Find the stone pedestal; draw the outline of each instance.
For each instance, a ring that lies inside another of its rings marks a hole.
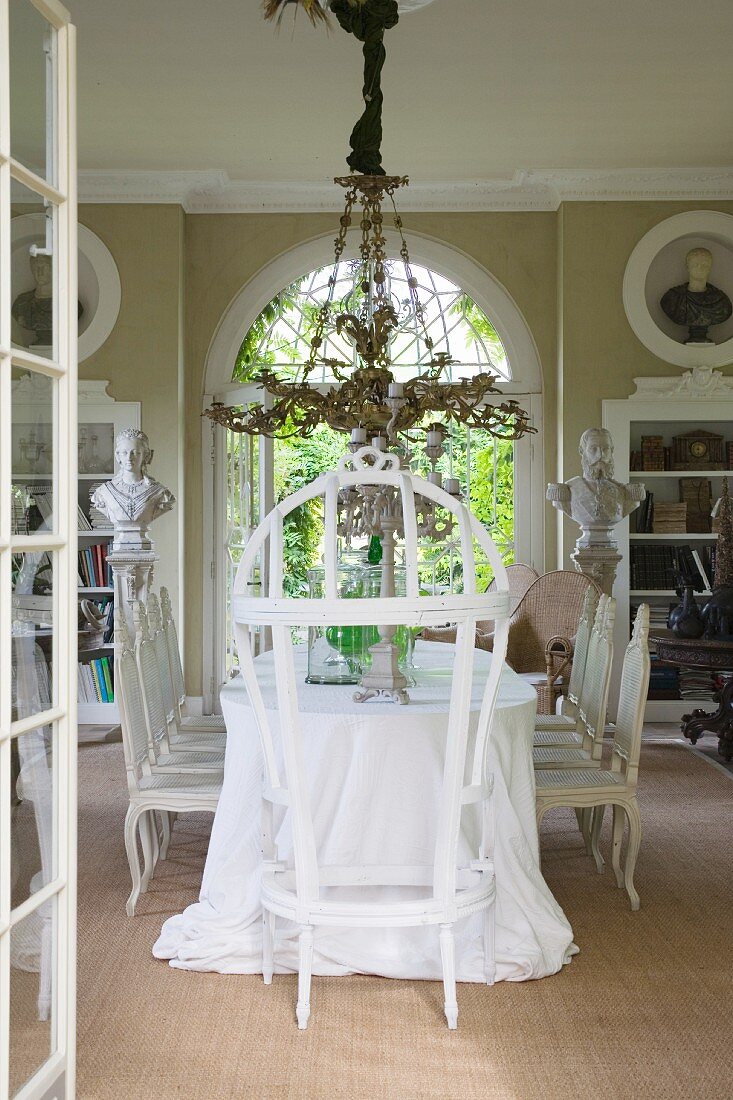
[[[621,559],[621,555],[616,547],[610,545],[604,546],[597,545],[581,546],[576,542],[576,547],[570,556],[577,571],[591,577],[599,586],[602,592],[610,596],[613,594],[613,586],[616,576],[617,566]]]
[[[133,602],[137,600],[147,604],[148,594],[152,589],[155,563],[160,559],[153,549],[114,549],[108,554],[107,561],[112,569],[115,606],[124,614],[130,638],[135,639],[135,626],[133,620]]]

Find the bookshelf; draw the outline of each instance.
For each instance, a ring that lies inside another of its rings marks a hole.
[[[79,520],[78,543],[80,557],[86,556],[86,569],[80,569],[79,600],[87,599],[101,609],[113,607],[114,590],[110,583],[103,553],[101,564],[97,556],[102,548],[111,547],[113,532],[105,517],[95,513],[90,504],[90,493],[99,482],[109,480],[115,474],[114,439],[119,431],[127,427],[140,428],[140,402],[117,402],[106,393],[107,382],[80,382],[78,446],[78,508]],[[114,692],[113,672],[114,648],[111,639],[111,611],[102,643],[85,649],[89,641],[80,634],[78,724],[112,725],[120,720],[117,702],[106,702],[98,696]],[[89,555],[95,568],[90,570]],[[82,584],[82,580],[95,582]]]
[[[114,698],[114,652],[110,629],[114,591],[110,583],[104,558],[114,533],[105,518],[95,513],[90,504],[90,491],[101,481],[110,480],[115,474],[114,438],[124,427],[140,427],[140,402],[116,402],[107,392],[108,381],[79,381],[79,403],[77,509],[79,581],[78,721],[80,725],[113,725],[119,722],[119,711]],[[53,395],[50,380],[45,380],[46,390],[27,391],[22,384],[13,388],[13,413],[12,479],[14,493],[13,522],[17,529],[31,532],[42,523],[53,525],[56,500],[54,469],[55,443],[51,432]],[[82,601],[89,601],[89,606],[108,613],[102,629],[93,630],[83,612]],[[40,616],[35,633],[41,630]],[[52,595],[43,596],[52,603]]]
[[[668,378],[636,379],[637,392],[625,400],[603,400],[603,423],[614,439],[615,478],[622,482],[643,482],[654,496],[654,503],[673,504],[681,500],[680,479],[697,478],[709,480],[713,503],[720,494],[723,477],[733,477],[726,444],[733,439],[733,377],[709,372],[703,377],[694,371]],[[700,555],[705,570],[712,581],[712,561],[717,535],[711,531],[658,531],[636,530],[640,508],[616,528],[621,557],[614,592],[618,602],[616,624],[616,655],[613,685],[618,692],[621,658],[629,637],[634,605],[648,601],[655,626],[662,626],[670,605],[678,603],[667,566],[677,548],[688,545]],[[643,436],[661,436],[665,447],[671,448],[672,438],[699,429],[724,437],[725,469],[630,470],[631,451],[641,453]],[[710,696],[701,690],[699,695],[687,694],[685,698],[648,698],[645,711],[646,721],[667,722],[678,721],[698,705],[710,709]],[[673,695],[674,687],[657,689],[655,693]],[[710,592],[697,592],[700,605]],[[658,685],[663,681],[664,669],[659,665]]]

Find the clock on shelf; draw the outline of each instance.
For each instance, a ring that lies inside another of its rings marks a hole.
[[[672,442],[672,464],[674,469],[705,470],[724,469],[724,439],[720,435],[700,429],[696,429],[673,437]]]

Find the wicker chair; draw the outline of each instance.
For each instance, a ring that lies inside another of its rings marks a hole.
[[[510,597],[510,614],[514,612],[527,591],[539,575],[533,567],[520,563],[516,563],[506,567]],[[455,644],[456,640],[456,628],[451,625],[446,627],[424,628],[420,635],[421,639],[427,641],[443,642]],[[477,648],[492,649],[494,624],[493,620],[485,620],[477,623],[475,644]],[[496,590],[496,583],[492,581],[486,590],[490,593]],[[485,644],[488,638],[490,644]]]

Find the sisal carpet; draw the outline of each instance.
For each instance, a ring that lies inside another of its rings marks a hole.
[[[299,1034],[294,1021],[295,976],[277,976],[267,989],[259,977],[186,973],[154,960],[149,952],[164,918],[196,899],[211,819],[192,815],[177,822],[170,854],[130,920],[123,911],[130,884],[121,836],[126,790],[120,744],[80,747],[80,848],[78,1088],[79,1100],[173,1100],[296,1100],[428,1100],[576,1098],[723,1098],[733,1092],[733,1053],[726,1024],[733,1001],[733,964],[730,947],[733,922],[733,784],[728,776],[679,744],[644,743],[639,794],[645,833],[636,876],[643,909],[634,915],[610,873],[598,877],[579,840],[572,812],[555,811],[546,817],[542,837],[544,874],[572,923],[580,953],[561,974],[533,983],[459,986],[459,1031],[450,1034],[444,1024],[440,984],[359,977],[314,979],[309,1031]]]

